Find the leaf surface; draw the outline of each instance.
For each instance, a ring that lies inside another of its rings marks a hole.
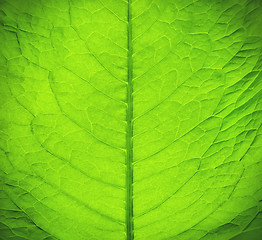
[[[0,239],[31,240],[85,240],[89,239],[122,240],[168,239],[181,240],[260,240],[262,233],[262,127],[262,37],[260,28],[262,23],[262,2],[258,0],[199,1],[183,0],[70,0],[46,1],[34,0],[0,0],[0,130]]]

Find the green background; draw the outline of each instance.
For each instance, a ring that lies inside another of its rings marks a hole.
[[[0,0],[0,239],[7,240],[111,240],[131,239],[140,240],[262,240],[262,20],[262,0],[136,0],[25,0]],[[127,225],[131,226],[131,231],[127,230]]]

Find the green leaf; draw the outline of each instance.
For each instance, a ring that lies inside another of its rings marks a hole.
[[[260,240],[262,235],[262,36],[262,2],[258,0],[95,0],[0,0],[0,200],[0,239],[7,240],[122,240],[165,240]]]

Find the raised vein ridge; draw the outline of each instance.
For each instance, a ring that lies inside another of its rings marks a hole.
[[[127,171],[126,172],[126,191],[127,189],[126,196],[126,226],[127,240],[133,240],[133,144],[132,140],[133,134],[133,125],[132,121],[133,117],[133,82],[132,84],[133,76],[133,69],[132,56],[133,52],[132,45],[132,23],[131,4],[131,0],[128,0],[127,34],[128,34],[127,39],[128,50],[127,69],[128,73],[127,92],[127,130],[126,147],[127,151],[126,164]]]

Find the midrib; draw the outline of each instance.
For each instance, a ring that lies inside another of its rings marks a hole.
[[[127,63],[128,73],[127,96],[127,130],[126,149],[127,151],[126,166],[127,169],[126,174],[126,226],[127,240],[133,240],[133,144],[132,140],[133,134],[133,126],[132,122],[133,116],[133,99],[132,95],[133,91],[133,85],[132,81],[133,77],[133,71],[132,56],[133,52],[132,45],[132,27],[131,0],[128,0],[128,18],[127,31],[128,37],[127,35],[128,41],[127,43],[128,47],[128,56]]]

